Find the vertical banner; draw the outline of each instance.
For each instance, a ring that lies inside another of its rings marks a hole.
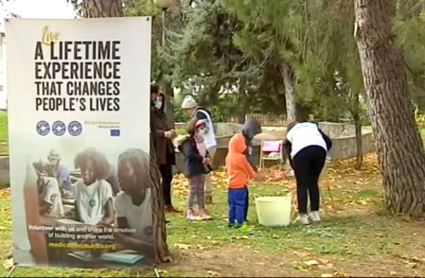
[[[10,175],[12,195],[13,254],[16,264],[28,266],[43,265],[77,267],[136,267],[141,264],[151,263],[154,258],[151,191],[149,181],[149,150],[151,17],[117,18],[59,20],[9,19],[6,24],[7,46]]]

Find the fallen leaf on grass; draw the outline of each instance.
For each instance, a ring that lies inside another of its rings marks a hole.
[[[351,275],[341,272],[334,272],[333,275],[333,277],[348,277]]]
[[[14,261],[13,258],[12,258],[5,260],[3,263],[3,267],[7,270],[8,270],[12,269],[14,265]]]
[[[219,245],[222,243],[219,241],[214,240],[210,242],[212,243],[210,244],[215,245]]]
[[[404,261],[402,262],[406,264],[406,267],[412,268],[416,268],[418,265],[419,264],[412,262],[408,261]]]
[[[207,270],[207,274],[211,275],[212,276],[217,276],[215,277],[222,276],[217,272],[213,271],[209,270],[208,272]]]
[[[315,266],[319,265],[319,262],[315,260],[307,260],[309,261],[304,261],[304,264],[308,266]]]
[[[10,188],[7,188],[0,190],[0,198],[9,198],[10,196]]]
[[[179,249],[184,250],[188,250],[190,247],[190,245],[186,244],[181,244],[178,243],[174,245]]]
[[[233,236],[230,238],[234,240],[249,239],[249,237],[244,235],[245,236]]]
[[[197,249],[201,250],[205,250],[206,248],[206,247],[198,244],[196,247]]]

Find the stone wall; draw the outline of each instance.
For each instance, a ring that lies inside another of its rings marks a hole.
[[[239,132],[241,132],[242,125],[235,123],[215,123],[214,126],[214,130],[217,137],[228,136],[230,136]],[[187,125],[187,123],[176,123],[175,126],[176,129],[186,129]]]
[[[328,134],[332,139],[333,143],[333,147],[329,154],[332,159],[356,157],[356,142],[354,129],[354,125],[323,122],[319,124],[324,133]],[[227,152],[228,143],[232,135],[241,131],[242,125],[234,123],[215,123],[215,129],[217,136],[217,150],[213,162],[213,167],[216,168],[223,166]],[[5,156],[6,157],[0,157],[0,185],[9,185],[9,157]],[[372,132],[364,129],[363,134],[363,150],[365,154],[371,152],[375,151],[375,147]],[[175,172],[183,172],[183,157],[181,153],[177,153],[176,156],[177,164],[175,168]],[[254,159],[259,163],[260,144],[260,140],[255,140],[253,151]],[[181,123],[176,123],[176,129],[185,128],[187,124]],[[283,136],[283,134],[278,136]]]
[[[322,131],[326,134],[332,139],[333,146],[328,155],[333,159],[337,159],[355,157],[357,154],[357,147],[355,133],[355,129],[354,125],[341,123],[320,122],[319,125]],[[372,131],[364,129],[362,131],[362,137],[363,153],[365,154],[376,151],[375,147]]]
[[[351,158],[357,156],[357,151],[354,125],[341,123],[320,122],[319,125],[323,132],[330,136],[333,143],[333,147],[329,153],[331,159]],[[242,125],[234,123],[216,123],[216,130],[218,135],[217,139],[218,145],[215,157],[213,163],[214,168],[220,167],[224,165],[224,161],[227,154],[227,145],[231,136],[220,136],[220,134],[226,134],[240,132]],[[363,150],[364,154],[376,151],[372,133],[370,130],[363,130],[362,142],[363,144]],[[260,145],[261,141],[259,140],[254,140],[254,150],[253,148],[254,160],[259,164]],[[179,152],[177,155],[177,159],[176,172],[183,172],[182,163],[183,157]],[[176,128],[185,126],[185,124],[176,124]],[[270,161],[269,164],[274,163]]]

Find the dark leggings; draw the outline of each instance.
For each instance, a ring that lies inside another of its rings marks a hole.
[[[320,194],[318,180],[326,160],[326,150],[319,146],[310,146],[303,149],[296,154],[293,159],[293,168],[297,184],[297,188],[298,210],[300,214],[307,214],[308,196],[310,198],[311,211],[318,211],[320,206]]]
[[[172,169],[172,165],[168,164],[163,164],[159,166],[159,169],[161,174],[162,180],[161,184],[165,207],[166,206],[172,205],[171,194],[171,184],[173,176]]]

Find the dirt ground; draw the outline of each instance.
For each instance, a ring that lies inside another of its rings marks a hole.
[[[399,276],[422,277],[425,273],[425,260],[420,258],[425,258],[425,253],[422,251],[411,257],[400,257],[396,258],[390,255],[378,255],[365,257],[360,260],[347,260],[337,256],[323,256],[318,259],[308,259],[313,257],[307,252],[302,252],[291,250],[287,250],[278,253],[262,254],[258,251],[250,249],[242,245],[238,247],[230,247],[213,250],[202,250],[194,252],[186,252],[180,255],[181,257],[171,264],[161,267],[165,270],[164,277],[169,272],[177,271],[202,275],[222,277],[304,277],[308,276],[323,277],[347,277],[351,276],[364,277],[380,277]],[[421,236],[418,241],[425,242],[425,236]],[[303,260],[308,265],[303,265]]]

